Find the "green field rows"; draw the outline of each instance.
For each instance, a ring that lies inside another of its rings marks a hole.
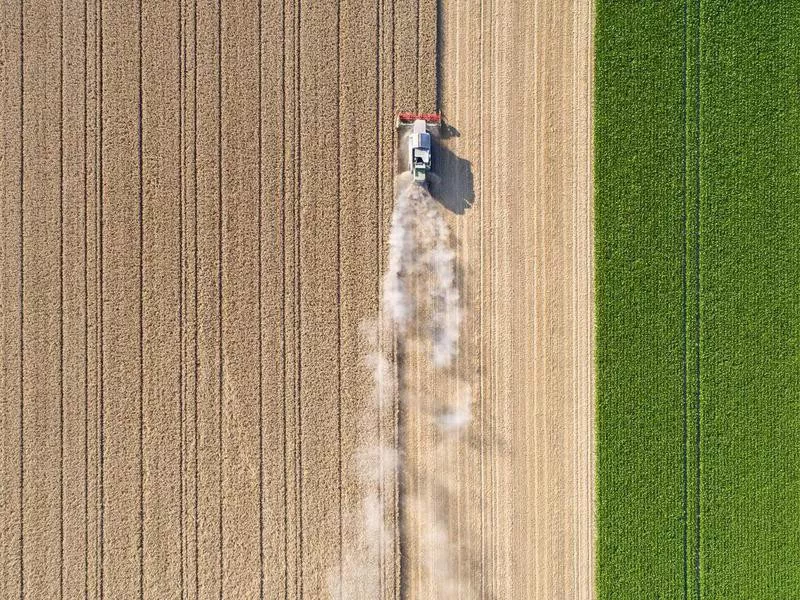
[[[800,3],[787,1],[659,0],[598,0],[596,26],[595,156],[596,300],[597,304],[598,598],[800,599]]]

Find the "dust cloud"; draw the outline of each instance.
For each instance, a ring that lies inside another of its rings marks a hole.
[[[418,310],[427,310],[427,326],[432,344],[432,362],[437,367],[449,367],[456,355],[461,321],[460,296],[456,281],[455,253],[450,244],[450,232],[438,205],[424,187],[403,180],[409,176],[399,176],[391,229],[388,267],[383,280],[383,309],[400,336],[407,335],[409,322],[420,318]],[[411,291],[412,281],[416,278],[424,283],[425,297]],[[427,302],[427,306],[420,306],[420,301]]]
[[[433,372],[449,372],[458,354],[462,313],[456,268],[456,253],[451,245],[451,236],[441,208],[425,187],[413,183],[410,173],[403,173],[395,181],[395,199],[390,233],[388,263],[382,280],[381,307],[378,318],[363,324],[361,333],[369,350],[364,359],[373,379],[373,410],[380,414],[391,407],[397,393],[400,403],[412,403],[416,399],[406,398],[398,372],[406,348],[412,339],[425,348],[426,368]],[[469,582],[459,582],[447,525],[448,513],[430,499],[402,492],[398,494],[400,518],[406,527],[396,527],[395,515],[384,498],[386,473],[395,473],[400,481],[408,469],[420,469],[403,461],[401,448],[384,444],[359,447],[355,461],[363,494],[360,505],[348,511],[347,525],[361,528],[359,549],[343,556],[340,573],[330,579],[331,597],[346,599],[381,597],[382,587],[379,574],[386,554],[399,545],[402,553],[413,551],[414,569],[424,572],[424,578],[435,583],[430,598],[469,598]],[[440,440],[433,453],[439,456],[447,453],[449,437],[468,426],[472,419],[470,387],[464,384],[456,398],[434,398],[435,414],[425,422],[437,434],[432,437]],[[446,488],[450,482],[447,469],[433,469],[427,475],[431,485]],[[394,348],[387,348],[387,340],[394,340]],[[364,416],[365,421],[374,418],[374,413]]]

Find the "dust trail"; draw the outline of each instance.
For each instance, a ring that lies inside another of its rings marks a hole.
[[[381,332],[378,319],[361,323],[362,342],[368,350],[362,358],[365,367],[372,374],[373,392],[367,408],[359,417],[359,436],[366,441],[358,448],[352,458],[362,498],[343,515],[343,529],[352,532],[350,548],[342,558],[342,563],[337,571],[329,573],[328,582],[330,598],[351,600],[382,597],[386,585],[384,570],[386,557],[391,555],[395,546],[393,507],[387,501],[387,481],[393,481],[399,467],[399,449],[382,441],[375,424],[385,419],[386,411],[393,411],[393,401],[397,383],[392,362],[379,345],[389,339],[387,332]]]
[[[413,202],[413,194],[408,191],[402,191],[396,196],[389,239],[389,254],[387,270],[383,278],[382,297],[386,318],[396,326],[398,333],[404,334],[415,309],[415,305],[409,292],[407,278],[414,267],[415,243],[414,237],[415,209]]]
[[[450,246],[450,233],[439,207],[425,188],[412,183],[404,185],[402,179],[398,184],[391,229],[388,267],[383,280],[383,297],[384,309],[400,336],[406,335],[409,322],[416,317],[419,299],[412,297],[410,290],[410,280],[415,277],[422,277],[428,281],[428,327],[431,335],[433,364],[437,367],[449,367],[457,351],[459,332],[462,318],[459,301],[460,297],[456,282],[455,253]]]
[[[459,302],[459,292],[456,285],[455,266],[455,253],[449,245],[449,230],[441,214],[431,198],[428,196],[419,203],[424,212],[424,220],[432,229],[433,247],[429,249],[423,257],[423,261],[434,274],[430,291],[432,310],[430,327],[433,344],[433,362],[436,367],[446,367],[450,365],[457,351],[459,332],[462,318]]]
[[[462,314],[456,274],[456,254],[451,246],[449,229],[439,206],[425,188],[411,182],[410,174],[404,173],[396,181],[387,266],[382,281],[381,295],[382,309],[378,318],[361,326],[367,352],[364,361],[373,378],[372,407],[362,416],[364,439],[371,440],[359,448],[354,459],[363,496],[360,505],[347,512],[345,527],[359,528],[359,545],[342,558],[341,577],[331,576],[329,588],[334,599],[380,598],[386,583],[381,580],[385,560],[391,561],[398,541],[394,537],[396,514],[390,497],[398,475],[415,466],[404,464],[399,449],[365,435],[375,424],[391,411],[399,388],[396,374],[397,360],[417,330],[424,333],[425,340],[414,339],[425,347],[431,371],[448,373],[458,352]],[[422,531],[419,539],[405,540],[419,554],[416,558],[428,579],[437,583],[430,591],[437,598],[463,598],[470,585],[459,581],[456,565],[452,561],[446,511],[437,510],[429,501],[404,496],[400,500],[404,521],[418,525],[404,529],[404,535]],[[471,422],[471,396],[468,385],[462,385],[458,398],[435,398],[436,412],[428,422],[438,433],[435,437],[441,440],[433,452],[440,458],[447,453],[448,434],[462,430]],[[443,480],[431,484],[446,486],[446,468],[437,475]],[[400,396],[400,403],[414,403],[414,399]],[[391,346],[391,339],[396,339],[395,351]]]
[[[433,405],[434,419],[427,421],[433,430],[425,436],[436,441],[426,464],[411,464],[406,461],[400,465],[401,470],[415,473],[415,478],[427,480],[427,489],[447,489],[453,482],[455,454],[452,434],[465,428],[471,421],[471,396],[468,386],[462,383],[460,396],[456,398],[431,397],[432,390],[442,389],[433,382],[450,376],[449,371],[458,353],[462,314],[456,274],[456,254],[451,246],[450,233],[441,208],[424,187],[413,184],[404,185],[402,179],[397,186],[390,241],[388,268],[384,278],[384,313],[392,319],[400,353],[411,350],[411,324],[424,326],[412,328],[428,334],[427,339],[417,340],[428,354],[428,385],[416,390],[406,390],[400,400],[412,411],[424,405]],[[402,544],[405,552],[415,552],[416,566],[424,571],[423,597],[447,599],[472,597],[469,581],[461,579],[448,526],[447,502],[424,493],[414,494],[415,490],[407,489],[401,499],[404,527]]]

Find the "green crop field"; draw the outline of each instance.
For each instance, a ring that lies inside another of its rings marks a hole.
[[[707,599],[786,600],[800,598],[800,1],[757,0],[598,0],[596,23],[595,156],[597,350],[598,550],[597,586],[599,599]]]

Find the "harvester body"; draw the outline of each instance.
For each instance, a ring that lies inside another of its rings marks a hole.
[[[439,127],[440,119],[439,114],[425,114],[402,112],[398,114],[398,128],[402,129],[410,127],[407,144],[407,170],[412,174],[414,182],[425,186],[432,173],[433,166],[432,145],[432,135],[431,131]]]
[[[428,175],[432,168],[431,151],[431,134],[427,131],[426,122],[421,119],[414,120],[412,132],[409,137],[409,169],[412,173],[416,183],[425,183]]]

